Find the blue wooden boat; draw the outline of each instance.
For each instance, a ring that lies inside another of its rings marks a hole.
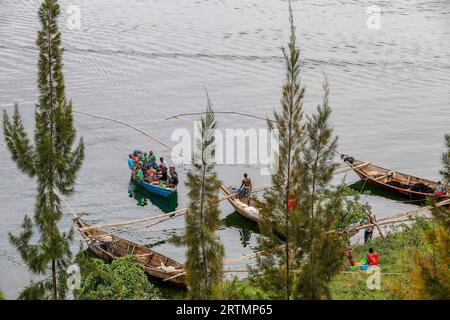
[[[149,200],[152,204],[156,206],[165,213],[169,213],[177,209],[178,203],[178,197],[177,192],[171,193],[173,194],[165,198],[156,195],[139,186],[139,184],[134,182],[131,179],[128,188],[128,193],[129,197],[134,199],[138,201],[138,205],[144,206],[148,203],[147,200]]]
[[[170,196],[174,193],[176,192],[176,188],[163,187],[140,180],[134,179],[132,179],[134,183],[135,183],[149,192],[156,195],[161,197],[166,198]]]

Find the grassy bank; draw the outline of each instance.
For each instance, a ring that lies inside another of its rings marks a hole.
[[[353,247],[353,255],[356,262],[363,258],[371,246],[380,255],[379,260],[381,272],[381,288],[378,290],[370,290],[367,286],[367,281],[369,274],[365,271],[361,271],[349,273],[342,273],[336,276],[333,280],[330,287],[333,299],[355,300],[362,299],[375,299],[379,300],[392,299],[396,299],[390,288],[394,286],[406,289],[405,278],[406,274],[410,269],[413,262],[411,254],[412,248],[416,248],[421,245],[421,239],[428,226],[424,221],[419,221],[413,226],[409,227],[405,226],[392,230],[384,239],[380,238],[374,239],[366,244]]]

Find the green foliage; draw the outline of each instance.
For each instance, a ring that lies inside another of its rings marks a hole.
[[[137,262],[135,256],[127,256],[115,260],[110,264],[105,263],[101,260],[95,258],[79,257],[79,261],[81,266],[81,288],[75,291],[75,298],[79,300],[151,300],[157,298],[159,292],[148,280],[142,265]]]
[[[305,88],[300,85],[300,52],[296,45],[296,38],[291,5],[289,1],[289,19],[291,30],[290,40],[287,49],[283,48],[286,70],[286,79],[282,89],[281,112],[274,112],[275,123],[268,121],[269,129],[278,135],[279,142],[278,163],[278,170],[272,177],[272,183],[273,187],[265,192],[262,202],[256,205],[261,208],[260,213],[261,217],[260,230],[263,236],[259,238],[260,249],[268,254],[258,257],[258,269],[252,271],[256,273],[263,272],[267,277],[261,282],[263,290],[273,290],[278,293],[277,299],[291,299],[292,279],[291,270],[296,267],[294,254],[291,253],[298,248],[292,248],[293,235],[296,231],[295,216],[290,214],[287,200],[296,198],[301,192],[301,184],[299,180],[301,173],[301,161],[300,156],[305,134],[304,127],[301,122],[303,117],[302,107]],[[278,237],[281,232],[284,242]]]
[[[442,154],[442,162],[443,168],[440,172],[444,179],[445,183],[450,183],[450,134],[445,135],[447,151]],[[433,217],[436,219],[439,224],[449,232],[450,232],[450,216],[448,208],[444,207],[437,207],[435,206],[432,210]]]
[[[361,194],[348,186],[344,185],[341,185],[342,196],[345,196],[345,209],[337,212],[338,216],[333,226],[333,229],[340,232],[344,232],[353,224],[359,223],[361,220],[367,218],[367,213],[364,209],[370,210],[370,206],[367,202],[362,204],[361,199]]]
[[[331,295],[333,300],[392,300],[395,296],[386,286],[384,282],[391,280],[396,280],[400,275],[382,275],[382,285],[380,290],[369,290],[367,287],[367,279],[369,275],[363,271],[345,274],[340,274],[333,279],[330,286]]]
[[[405,280],[403,285],[407,287],[407,290],[399,290],[399,285],[392,285],[394,294],[401,299],[433,299],[446,300],[450,299],[450,210],[444,206],[440,207],[434,206],[431,211],[434,218],[432,226],[427,229],[422,236],[419,244],[412,248],[412,252],[413,262]],[[447,182],[449,177],[450,135],[446,135],[447,150],[442,157],[442,162],[444,167],[441,173]]]
[[[439,172],[443,177],[446,184],[450,184],[450,134],[446,134],[445,137],[447,151],[442,154],[442,158],[441,160],[443,165],[443,169]]]
[[[47,300],[52,298],[51,294],[52,286],[50,279],[46,280],[45,280],[37,282],[32,282],[21,291],[18,297],[18,300]]]
[[[408,275],[409,286],[411,287],[408,298],[446,300],[450,300],[450,234],[449,230],[439,225],[433,225],[425,234],[423,238],[423,245],[421,248],[414,250],[414,265],[411,271]]]
[[[0,291],[0,300],[5,300],[5,297],[2,291]]]
[[[61,37],[57,24],[57,18],[60,13],[60,8],[56,0],[44,0],[38,11],[41,26],[36,43],[39,49],[38,75],[39,99],[36,105],[35,118],[34,144],[32,144],[23,125],[17,104],[16,103],[12,120],[4,110],[3,130],[7,147],[18,167],[21,171],[37,180],[37,192],[34,219],[25,216],[23,224],[23,231],[17,236],[9,235],[10,242],[16,247],[31,272],[42,275],[47,272],[49,265],[52,273],[51,286],[53,299],[63,298],[65,294],[65,282],[61,281],[64,277],[59,269],[71,258],[69,244],[73,235],[73,230],[63,234],[59,231],[58,224],[63,214],[61,210],[58,192],[66,196],[73,192],[77,173],[81,167],[84,156],[84,144],[81,138],[77,147],[73,148],[76,132],[73,126],[72,109],[72,103],[66,100],[64,81],[62,73],[62,58]],[[30,284],[21,297],[47,298],[48,283]],[[39,232],[39,241],[35,244],[30,244],[35,226]]]
[[[403,225],[392,229],[385,239],[379,238],[372,239],[366,244],[355,246],[353,248],[353,255],[356,261],[358,261],[365,257],[370,247],[374,248],[379,254],[379,258],[381,273],[381,290],[371,290],[367,288],[367,279],[369,275],[364,271],[348,273],[341,273],[334,276],[330,288],[332,299],[369,300],[391,300],[400,297],[410,290],[410,285],[407,279],[407,275],[414,263],[413,258],[413,254],[414,250],[419,249],[423,246],[422,241],[423,236],[431,227],[429,223],[424,219],[418,219],[414,225]]]
[[[343,263],[345,242],[340,233],[332,230],[336,227],[343,228],[356,219],[356,212],[350,212],[344,208],[352,205],[346,199],[348,188],[341,186],[334,188],[329,185],[337,165],[332,161],[336,152],[337,140],[328,124],[331,111],[328,100],[329,88],[326,78],[323,84],[324,95],[322,104],[318,105],[315,113],[302,124],[302,108],[304,89],[300,84],[299,77],[300,66],[299,59],[299,51],[296,47],[295,30],[291,5],[289,1],[289,19],[291,27],[291,34],[288,46],[289,50],[283,50],[287,69],[286,83],[283,87],[282,112],[274,112],[279,139],[279,170],[272,177],[273,188],[265,193],[264,200],[260,203],[262,220],[260,227],[261,231],[260,244],[264,255],[258,258],[258,268],[253,270],[254,274],[262,273],[260,280],[261,286],[264,290],[274,292],[277,299],[319,299],[331,297],[328,286],[331,279],[341,268]],[[289,208],[288,203],[293,200],[296,205],[292,212]],[[269,129],[276,129],[269,121]],[[282,233],[282,240],[277,236]]]
[[[256,282],[261,278],[259,277],[255,277],[247,279],[241,280],[236,277],[232,279],[223,282],[221,290],[221,299],[228,300],[267,300],[271,299],[274,295],[267,291],[262,290]]]
[[[201,136],[197,142],[197,147],[193,159],[193,169],[188,173],[186,185],[189,191],[190,204],[185,217],[186,222],[184,241],[187,247],[187,260],[185,264],[189,283],[188,297],[192,299],[210,299],[214,297],[216,288],[221,284],[223,272],[223,259],[224,251],[223,246],[215,233],[221,223],[219,216],[218,201],[218,193],[220,185],[214,166],[215,149],[214,134],[216,124],[211,102],[208,95],[207,104],[207,112],[199,127]]]

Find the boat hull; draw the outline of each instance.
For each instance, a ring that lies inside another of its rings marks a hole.
[[[241,202],[236,196],[232,196],[234,197],[228,197],[227,199],[237,213],[246,218],[253,221],[254,222],[258,223],[260,222],[260,218],[258,214],[252,214],[248,212],[242,207]],[[220,189],[224,196],[229,196],[235,191],[231,189],[223,185],[222,185]]]
[[[425,192],[417,191],[410,189],[417,184],[421,184],[430,189],[430,191],[435,189],[437,183],[429,180],[420,178],[400,172],[394,171],[357,160],[354,160],[353,163],[346,162],[360,178],[368,183],[406,198],[418,200],[425,200],[431,198],[435,198],[439,201],[443,200],[449,197],[448,195],[441,197],[436,197],[433,192]]]
[[[146,182],[137,180],[133,180],[134,183],[143,188],[147,191],[158,196],[163,198],[167,198],[177,191],[175,189],[167,188],[160,187]]]
[[[92,230],[83,229],[90,226],[78,217],[74,219],[74,223],[77,229],[86,241],[89,248],[97,257],[107,262],[111,262],[121,257],[128,255],[135,255],[137,259],[137,262],[143,265],[145,273],[150,277],[160,280],[165,280],[172,284],[180,286],[187,286],[187,277],[183,274],[174,278],[175,273],[165,272],[158,268],[162,263],[166,266],[170,266],[176,269],[183,269],[183,265],[174,260],[143,246],[125,239],[113,236],[113,243],[109,250],[102,247],[102,245],[95,241],[91,241],[91,236],[100,237],[108,234],[100,229]]]

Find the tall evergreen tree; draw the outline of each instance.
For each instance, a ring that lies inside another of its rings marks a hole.
[[[345,238],[339,233],[334,231],[340,222],[341,218],[347,214],[344,210],[347,192],[345,186],[332,187],[330,183],[337,166],[333,161],[336,150],[337,140],[328,124],[331,113],[331,108],[328,101],[329,89],[326,78],[323,85],[324,93],[322,105],[317,106],[317,110],[315,114],[308,118],[306,140],[302,147],[300,185],[301,191],[295,200],[297,205],[295,211],[297,229],[295,242],[302,249],[296,257],[299,268],[299,274],[296,282],[295,297],[299,299],[313,299],[332,298],[328,286],[333,276],[339,272],[343,263],[345,244]]]
[[[443,168],[440,172],[444,179],[444,184],[450,184],[450,134],[446,134],[445,137],[446,144],[447,148],[447,151],[442,154],[442,160]]]
[[[447,150],[442,154],[441,160],[443,168],[440,172],[444,180],[444,185],[450,185],[450,134],[446,134],[445,137],[446,146]],[[449,209],[445,207],[435,207],[432,209],[432,213],[437,222],[449,232],[450,232],[450,214]]]
[[[35,109],[34,146],[31,142],[23,125],[17,104],[12,120],[5,110],[3,125],[5,140],[13,159],[21,171],[37,179],[37,192],[35,209],[33,220],[25,215],[22,232],[17,236],[9,235],[11,243],[16,247],[32,273],[44,275],[51,269],[51,280],[31,284],[20,297],[47,298],[51,296],[53,299],[64,298],[64,281],[58,281],[58,277],[64,275],[64,264],[71,255],[69,245],[74,231],[60,232],[58,224],[63,215],[58,194],[69,195],[73,192],[77,173],[81,167],[84,156],[84,144],[81,138],[77,147],[73,148],[77,132],[73,126],[72,103],[66,99],[64,81],[62,70],[62,59],[61,36],[57,24],[60,8],[56,0],[44,0],[39,9],[38,14],[41,26],[36,43],[39,49],[38,75],[39,99]],[[36,227],[40,235],[37,243],[30,244]]]
[[[300,177],[301,173],[301,151],[304,138],[304,127],[302,123],[303,114],[302,110],[303,100],[305,89],[301,86],[299,77],[300,69],[300,52],[296,45],[295,29],[291,4],[289,0],[290,41],[287,48],[282,48],[286,67],[286,79],[282,89],[281,105],[282,109],[280,113],[274,112],[274,121],[268,121],[269,129],[277,134],[279,139],[278,164],[278,171],[272,177],[272,183],[273,187],[264,194],[264,198],[261,205],[261,221],[260,226],[261,232],[264,236],[260,238],[260,247],[266,254],[258,258],[258,269],[265,273],[268,287],[280,294],[278,298],[291,299],[292,277],[291,271],[297,268],[294,262],[294,254],[298,248],[294,247],[292,242],[295,231],[295,216],[290,213],[289,200],[296,198],[301,191]],[[284,243],[278,236],[282,232]]]
[[[425,231],[420,245],[412,249],[413,263],[406,277],[407,286],[405,291],[404,284],[398,289],[399,285],[394,285],[394,292],[400,299],[416,299],[439,300],[445,300],[450,298],[450,228],[450,210],[444,206],[440,207],[434,206],[431,211],[434,219],[429,228]],[[445,136],[447,149],[442,155],[442,160],[443,168],[440,172],[447,182],[450,175],[450,133]]]
[[[224,251],[223,246],[215,233],[220,225],[218,202],[218,193],[220,186],[214,166],[215,148],[214,133],[216,124],[211,102],[208,95],[207,100],[207,112],[199,125],[200,136],[196,144],[196,148],[193,159],[193,169],[188,173],[186,184],[189,190],[190,204],[186,216],[186,224],[184,240],[187,247],[187,261],[185,265],[189,284],[189,298],[207,300],[215,297],[223,276],[223,259]]]
[[[337,141],[328,125],[331,109],[328,102],[329,87],[326,79],[323,86],[324,90],[323,104],[317,107],[317,112],[303,123],[302,109],[304,89],[300,84],[299,77],[300,68],[299,53],[296,42],[291,3],[289,1],[289,17],[291,32],[288,50],[283,50],[287,69],[286,82],[283,87],[282,113],[274,113],[275,122],[268,121],[270,130],[277,129],[279,138],[278,172],[272,176],[273,188],[265,193],[260,205],[262,221],[260,225],[262,236],[259,240],[263,254],[258,259],[258,267],[253,271],[264,275],[259,279],[263,288],[275,293],[275,298],[295,299],[309,299],[330,298],[328,287],[331,278],[343,264],[344,239],[334,230],[345,215],[344,208],[347,191],[343,185],[332,189],[330,182],[337,165],[333,161]]]

